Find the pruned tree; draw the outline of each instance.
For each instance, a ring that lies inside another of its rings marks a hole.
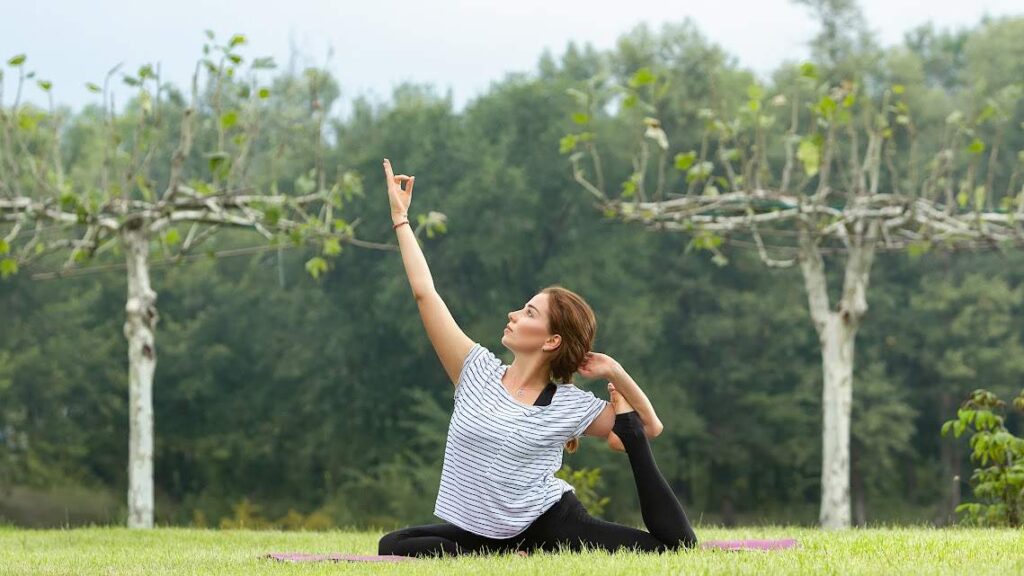
[[[869,75],[831,82],[822,78],[816,65],[805,63],[771,90],[753,83],[741,101],[724,97],[707,103],[697,114],[704,127],[699,148],[670,156],[670,141],[659,119],[659,104],[670,89],[666,79],[648,67],[634,71],[626,83],[615,83],[607,73],[593,77],[585,90],[569,90],[579,107],[573,118],[581,129],[562,138],[561,153],[569,154],[573,176],[607,217],[643,225],[647,229],[691,234],[690,247],[709,250],[718,264],[727,264],[723,243],[755,251],[767,267],[799,267],[803,277],[810,316],[820,341],[823,373],[823,414],[820,524],[826,527],[850,526],[850,436],[855,337],[868,309],[867,292],[876,253],[899,250],[915,256],[931,249],[976,250],[1014,246],[1024,240],[1024,189],[1019,182],[1024,153],[1000,149],[1007,128],[1016,127],[1013,115],[1021,103],[1022,85],[1012,84],[935,124],[915,117],[902,85],[888,85]],[[609,189],[604,159],[598,149],[599,131],[621,129],[622,123],[635,132],[636,148],[630,152],[632,167],[619,192]],[[841,290],[833,298],[827,285],[826,258],[833,255],[843,260]],[[669,192],[670,163],[685,176],[684,191]],[[618,115],[608,119],[605,113],[617,103]]]
[[[124,332],[128,344],[130,432],[128,466],[128,527],[153,527],[153,419],[152,388],[157,359],[155,335],[158,319],[157,294],[150,280],[151,253],[156,243],[171,262],[178,261],[226,229],[257,231],[269,246],[317,244],[322,253],[307,260],[305,269],[316,279],[329,268],[327,259],[340,253],[344,244],[373,249],[392,249],[396,247],[362,240],[355,235],[358,222],[342,218],[343,202],[363,193],[357,173],[324,166],[324,123],[333,97],[325,98],[326,72],[307,69],[310,133],[315,151],[308,171],[295,180],[290,190],[279,190],[277,175],[256,174],[254,158],[270,163],[292,143],[282,142],[269,149],[260,138],[261,119],[272,101],[270,87],[260,84],[260,72],[275,67],[271,58],[256,58],[247,63],[241,52],[247,37],[238,34],[219,45],[209,30],[192,78],[190,101],[160,81],[159,67],[144,64],[134,75],[121,73],[121,80],[136,91],[125,111],[117,111],[110,83],[122,66],[111,68],[102,86],[90,83],[89,90],[102,96],[102,106],[83,113],[73,131],[64,125],[66,113],[53,107],[51,82],[37,79],[35,85],[49,96],[49,111],[22,103],[23,88],[36,74],[26,71],[24,54],[9,59],[8,70],[17,72],[16,94],[10,106],[3,101],[3,70],[0,74],[0,269],[4,278],[58,255],[64,261],[57,275],[68,273],[109,250],[123,255],[127,280]],[[417,231],[443,229],[444,215],[435,212],[419,220]],[[94,138],[71,150],[67,139],[93,133]],[[206,72],[206,84],[199,86],[200,72]]]

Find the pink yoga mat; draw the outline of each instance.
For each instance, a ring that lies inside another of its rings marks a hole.
[[[416,560],[420,558],[392,555],[364,555],[335,553],[329,554],[294,553],[285,552],[265,554],[265,558],[289,562],[345,561],[356,562],[396,562]],[[701,542],[700,547],[705,548],[734,551],[745,550],[775,550],[788,549],[797,546],[797,541],[793,539],[750,539],[746,540],[722,540]]]
[[[701,548],[710,548],[726,550],[776,550],[792,548],[797,546],[797,541],[794,539],[749,539],[745,540],[726,540],[708,541],[700,543]]]
[[[327,554],[295,553],[286,553],[271,553],[264,555],[265,558],[296,563],[301,562],[334,561],[333,562],[345,561],[360,562],[396,562],[414,560],[419,558],[393,555],[364,555],[335,553]]]

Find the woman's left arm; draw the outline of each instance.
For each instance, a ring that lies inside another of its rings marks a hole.
[[[648,437],[657,437],[663,430],[663,425],[657,415],[652,404],[644,392],[620,364],[616,363],[608,378],[614,385],[617,390],[635,410],[643,423]]]

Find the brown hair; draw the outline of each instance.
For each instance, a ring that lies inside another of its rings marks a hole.
[[[559,380],[564,384],[571,384],[573,375],[584,359],[586,353],[592,350],[596,334],[597,324],[595,314],[587,302],[578,294],[559,285],[550,285],[540,291],[549,297],[548,309],[550,333],[561,335],[561,343],[550,363],[551,380]],[[574,437],[566,442],[565,449],[570,453],[574,453],[578,448],[580,438]]]

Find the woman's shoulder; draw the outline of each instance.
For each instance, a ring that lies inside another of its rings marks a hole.
[[[502,361],[488,348],[478,342],[475,342],[464,359],[459,381],[462,382],[470,375],[477,377],[481,375],[482,371],[491,370],[501,365]]]
[[[557,394],[562,394],[564,398],[572,399],[578,401],[584,401],[596,398],[596,395],[588,390],[582,388],[573,383],[559,383]]]

